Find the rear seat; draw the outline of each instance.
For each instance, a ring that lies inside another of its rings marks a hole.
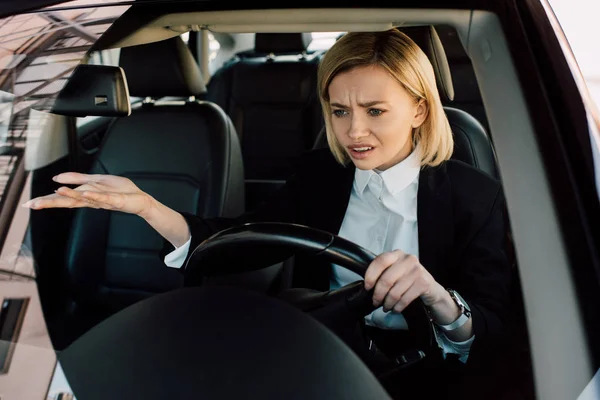
[[[295,159],[305,151],[311,148],[323,124],[316,86],[317,67],[322,52],[308,52],[307,47],[311,39],[311,34],[293,33],[280,34],[260,33],[256,35],[254,50],[239,53],[219,70],[209,82],[207,99],[221,106],[231,118],[240,138],[244,163],[246,186],[246,211],[252,210],[267,196],[283,184],[288,177]]]

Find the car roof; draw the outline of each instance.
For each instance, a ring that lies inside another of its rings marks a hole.
[[[26,12],[32,12],[49,6],[57,10],[62,9],[96,6],[113,6],[122,4],[131,6],[125,14],[103,38],[96,43],[96,49],[114,47],[119,38],[125,37],[156,20],[167,21],[173,16],[179,14],[177,18],[181,20],[181,15],[185,15],[193,26],[195,12],[224,11],[255,12],[275,9],[270,2],[253,2],[249,5],[242,5],[230,2],[175,0],[166,1],[162,0],[138,0],[132,1],[104,0],[86,2],[53,0],[32,0],[25,2],[1,2],[0,7],[0,17]],[[335,8],[358,9],[362,8],[375,9],[414,9],[422,12],[426,10],[428,17],[437,10],[481,10],[494,12],[501,15],[514,6],[513,2],[506,0],[408,0],[401,3],[387,1],[354,1],[350,3],[343,4],[333,1],[325,1],[315,2],[311,1],[287,2],[275,8],[279,10],[320,9],[318,15],[327,15],[322,12],[324,8]],[[356,26],[357,20],[352,20],[352,29],[338,29],[341,30],[357,30]],[[306,27],[305,31],[320,31],[315,27]],[[377,26],[365,27],[365,29],[377,30]],[[295,24],[287,29],[293,30],[299,24]],[[268,31],[269,27],[262,27],[263,31]],[[201,25],[202,21],[195,21],[197,25]],[[247,26],[248,32],[253,27]],[[159,41],[160,37],[154,39]]]

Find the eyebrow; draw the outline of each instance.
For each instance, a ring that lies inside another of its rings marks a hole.
[[[359,103],[359,106],[366,108],[374,106],[374,105],[387,103],[386,101],[376,100],[375,101],[371,101],[364,103]],[[341,108],[345,108],[345,109],[349,108],[348,106],[338,103],[330,103],[330,106],[335,107]]]

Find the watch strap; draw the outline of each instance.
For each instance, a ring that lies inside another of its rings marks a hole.
[[[459,328],[465,324],[468,320],[470,316],[470,313],[468,317],[466,314],[462,313],[461,314],[456,320],[451,323],[446,325],[436,324],[439,328],[446,332],[455,330]]]
[[[435,323],[440,329],[446,332],[452,331],[457,329],[461,327],[468,321],[471,316],[471,313],[469,309],[467,304],[462,299],[455,291],[451,289],[447,289],[451,297],[460,309],[461,313],[457,319],[451,323],[446,325]]]

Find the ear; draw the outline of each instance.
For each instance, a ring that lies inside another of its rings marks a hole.
[[[415,114],[413,118],[412,126],[413,128],[417,128],[422,125],[425,120],[427,117],[429,110],[426,100],[422,99],[417,103],[417,105],[415,109]]]

